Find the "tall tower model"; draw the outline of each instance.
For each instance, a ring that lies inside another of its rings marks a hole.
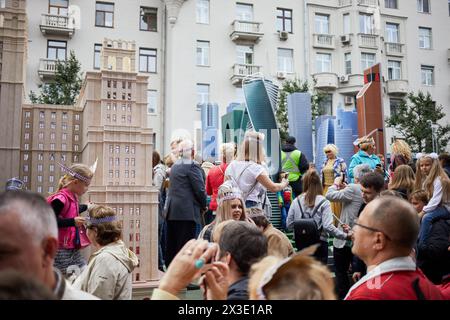
[[[26,4],[26,0],[10,0],[12,1],[1,2],[0,11],[0,118],[2,121],[0,128],[0,157],[1,161],[0,180],[2,184],[12,177],[19,177],[19,171],[21,127],[21,108],[24,92],[25,69],[27,36]]]
[[[140,263],[133,273],[134,294],[155,285],[155,281],[158,280],[157,259],[158,248],[157,191],[152,185],[152,173],[153,131],[146,126],[147,88],[148,77],[138,75],[135,71],[135,43],[130,41],[114,40],[105,39],[102,47],[100,72],[88,72],[77,105],[83,109],[83,123],[82,162],[90,165],[98,159],[97,169],[90,186],[86,201],[102,204],[112,207],[116,212],[123,225],[123,240],[133,252],[138,255]]]

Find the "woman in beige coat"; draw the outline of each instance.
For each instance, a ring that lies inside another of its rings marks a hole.
[[[110,208],[97,205],[89,210],[89,214],[87,234],[93,247],[94,251],[90,258],[88,265],[75,281],[73,286],[105,300],[131,300],[132,294],[132,272],[138,264],[138,259],[136,255],[126,247],[124,243],[121,239],[122,235],[122,229],[114,211]]]

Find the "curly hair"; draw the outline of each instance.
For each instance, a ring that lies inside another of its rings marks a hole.
[[[122,227],[120,222],[116,220],[111,222],[100,223],[96,225],[91,225],[87,227],[90,229],[96,230],[97,234],[95,240],[100,246],[105,246],[116,241],[121,239],[122,235]],[[117,216],[116,215],[112,208],[105,206],[100,205],[96,205],[91,209],[89,210],[89,214],[90,218],[97,219],[113,216]]]
[[[398,155],[402,155],[407,161],[407,162],[411,161],[412,158],[410,146],[403,140],[399,139],[397,139],[392,143],[391,147],[392,153]]]

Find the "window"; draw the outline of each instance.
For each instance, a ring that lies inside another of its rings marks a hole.
[[[125,123],[126,119],[126,116],[124,115],[122,115],[121,120],[122,118],[122,123]]]
[[[118,166],[120,165],[120,158],[115,158],[115,165]]]
[[[397,1],[398,0],[385,0],[385,8],[397,9],[398,8]]]
[[[42,175],[38,175],[37,179],[38,181],[38,182],[42,183],[43,181],[43,176]]]
[[[51,122],[50,128],[52,129],[56,129],[56,122]]]
[[[78,162],[78,155],[74,155],[73,160],[74,162]]]
[[[56,112],[51,112],[51,119],[56,119]]]
[[[30,135],[27,131],[24,135],[24,139],[27,140],[29,140],[30,136]]]
[[[38,149],[41,150],[43,150],[44,149],[43,144],[44,143],[39,143],[38,145]]]
[[[132,146],[131,149],[131,153],[134,154],[135,154],[135,146]]]
[[[135,236],[136,242],[138,242],[140,241],[140,233],[136,233],[136,238]]]
[[[326,94],[324,98],[321,102],[319,106],[319,107],[324,115],[332,115],[332,94]]]
[[[110,3],[96,2],[96,13],[95,24],[96,26],[105,27],[110,27],[112,28],[114,24],[114,4]]]
[[[139,217],[140,213],[140,209],[138,206],[136,209],[136,215],[138,215]]]
[[[393,116],[397,114],[398,112],[398,108],[402,101],[403,100],[397,99],[390,99],[390,115]]]
[[[62,154],[61,157],[61,161],[65,162],[67,157],[66,154]]]
[[[140,48],[139,53],[139,71],[142,72],[156,72],[156,57],[157,53],[156,49],[154,49]]]
[[[42,193],[42,186],[38,186],[37,188],[37,192],[40,193]]]
[[[38,172],[42,172],[43,170],[43,165],[42,164],[38,164],[37,166],[37,170]]]
[[[74,146],[74,151],[79,151],[79,146],[80,145],[76,144]]]
[[[157,91],[155,90],[148,90],[147,93],[147,110],[148,114],[151,114],[156,113],[157,109]]]
[[[197,0],[196,5],[196,22],[199,23],[205,24],[209,24],[209,0]]]
[[[27,161],[29,157],[29,154],[27,153],[25,153],[23,159],[25,161]]]
[[[109,170],[109,178],[113,178],[113,170]]]
[[[68,16],[68,0],[49,0],[49,11],[48,9],[49,14],[56,15]]]
[[[30,118],[31,114],[29,111],[26,111],[25,113],[25,117],[28,118]]]
[[[362,71],[374,65],[375,63],[375,54],[369,53],[361,53],[361,67]]]
[[[117,154],[120,153],[120,146],[118,145],[116,145],[115,149]]]
[[[128,167],[129,165],[129,158],[125,158],[125,166]]]
[[[118,178],[120,177],[120,172],[121,171],[117,170],[115,172],[115,177]]]
[[[345,53],[344,56],[345,72],[346,76],[347,75],[352,73],[351,62],[351,53]]]
[[[23,170],[24,172],[28,172],[28,167],[29,169],[28,164],[24,164],[26,165],[23,165]]]
[[[388,80],[400,80],[401,78],[401,62],[399,61],[388,60]]]
[[[55,150],[55,143],[51,143],[50,146],[50,150]]]
[[[28,176],[23,176],[23,182],[27,183],[28,181]]]
[[[131,166],[133,166],[134,168],[135,164],[135,158],[131,158]]]
[[[6,6],[6,0],[0,0],[0,8],[5,8]]]
[[[80,114],[75,114],[75,120],[78,121],[80,120]]]
[[[386,23],[386,42],[395,43],[399,43],[399,26],[398,24],[390,23]]]
[[[80,127],[77,123],[74,127],[75,132],[76,131],[79,131]]]
[[[364,14],[360,13],[360,33],[367,34],[373,34],[374,32],[374,16],[370,14]]]
[[[44,122],[42,121],[39,122],[39,127],[40,129],[44,129]]]
[[[43,154],[41,153],[38,154],[38,159],[39,161],[43,161]]]
[[[143,31],[157,31],[157,8],[141,7],[140,10],[140,30]]]
[[[63,122],[65,123],[62,123],[62,130],[67,130],[67,123]]]
[[[209,66],[210,64],[209,59],[210,61],[209,55],[210,57],[210,42],[208,41],[197,41],[196,62],[198,66]]]
[[[54,177],[55,176],[51,175],[49,177],[49,182],[52,183],[54,182]]]
[[[53,153],[51,153],[49,157],[50,162],[51,161],[54,161],[55,159],[55,157]]]
[[[236,46],[237,54],[237,63],[240,64],[247,64],[252,65],[253,63],[253,46],[239,45]]]
[[[318,73],[327,72],[331,72],[331,54],[318,53],[316,56],[316,72]]]
[[[315,32],[318,34],[329,34],[329,16],[327,15],[319,14],[315,14]]]
[[[209,84],[197,84],[197,108],[201,107],[200,106],[200,105],[205,104],[209,102]]]
[[[54,164],[50,164],[49,166],[49,170],[50,172],[54,172]]]
[[[430,7],[429,0],[417,0],[417,11],[419,12],[426,13],[430,13]]]
[[[131,178],[135,178],[135,170],[131,170]]]
[[[67,140],[67,133],[62,133],[62,140]]]
[[[28,122],[25,122],[25,128],[28,129],[30,128],[30,122],[26,121]]]
[[[129,178],[129,170],[125,170],[125,178]]]
[[[343,34],[350,34],[350,14],[348,13],[343,15]]]
[[[419,48],[426,49],[431,49],[432,39],[432,30],[431,28],[419,27]]]
[[[127,153],[128,155],[129,151],[129,147],[127,144],[125,147],[125,153]]]
[[[140,227],[140,220],[136,220],[136,229],[139,229]]]
[[[39,114],[40,118],[43,119],[45,118],[45,112],[44,111],[40,111]]]
[[[286,32],[292,33],[292,10],[290,9],[277,8],[277,31],[288,31]]]
[[[237,20],[248,21],[253,21],[253,5],[249,4],[237,3],[236,6],[236,18]]]
[[[101,55],[102,44],[94,44],[94,69],[100,69],[101,65],[101,58],[100,53]]]
[[[51,140],[55,140],[55,136],[56,136],[55,132],[51,132],[50,134],[50,138]],[[44,135],[43,132],[40,132],[39,135],[39,139],[43,139]]]
[[[421,81],[422,85],[425,85],[430,86],[434,84],[434,67],[432,66],[428,66],[422,65],[421,68]]]
[[[59,60],[66,60],[67,42],[65,41],[60,41],[48,40],[47,45],[47,57],[48,59]]]
[[[67,112],[63,112],[62,115],[62,119],[65,119],[63,120],[68,119],[68,117]]]
[[[286,72],[288,73],[292,73],[294,72],[293,59],[293,49],[288,49],[278,48],[278,71]]]
[[[53,186],[49,186],[48,191],[49,193],[53,193],[54,191],[54,187]]]

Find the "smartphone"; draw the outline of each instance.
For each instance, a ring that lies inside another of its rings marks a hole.
[[[345,183],[346,181],[346,175],[344,172],[342,175],[342,183]]]

